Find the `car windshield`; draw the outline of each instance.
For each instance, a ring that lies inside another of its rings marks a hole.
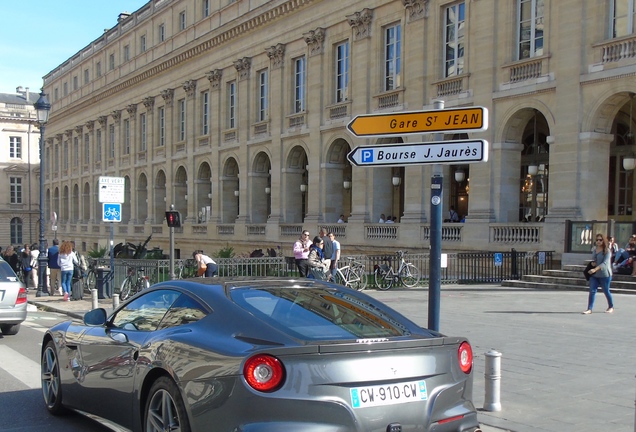
[[[336,340],[403,336],[411,334],[405,325],[400,322],[400,318],[393,317],[366,300],[342,291],[328,288],[242,288],[233,288],[229,293],[234,302],[259,318],[294,337],[306,340]]]
[[[0,261],[0,282],[5,281],[11,281],[13,282],[17,280],[16,274],[8,263],[4,261]]]

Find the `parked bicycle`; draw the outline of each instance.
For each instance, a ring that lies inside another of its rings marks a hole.
[[[367,285],[367,277],[364,264],[355,260],[353,257],[345,257],[347,265],[340,267],[336,270],[335,281],[336,283],[361,291],[365,289]]]
[[[123,281],[120,288],[119,298],[122,301],[139,292],[150,287],[149,277],[144,274],[144,267],[128,267],[127,276]]]
[[[404,256],[407,253],[403,251],[397,251],[397,257],[399,261],[399,266],[397,271],[394,270],[390,262],[389,257],[385,258],[386,264],[375,265],[374,277],[376,287],[381,290],[389,290],[394,284],[399,283],[407,287],[413,287],[417,285],[421,276],[420,270],[413,264],[405,261]]]

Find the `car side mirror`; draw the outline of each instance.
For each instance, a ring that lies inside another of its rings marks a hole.
[[[100,326],[105,324],[107,319],[107,314],[105,308],[99,308],[91,310],[84,315],[84,324],[90,326]]]

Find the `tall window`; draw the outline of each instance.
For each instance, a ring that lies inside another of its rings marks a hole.
[[[186,103],[185,99],[178,100],[179,131],[179,141],[185,141],[186,137]]]
[[[22,204],[22,179],[19,177],[10,177],[10,204]]]
[[[130,59],[130,49],[129,45],[125,45],[123,48],[123,58],[124,62],[128,62]]]
[[[22,244],[23,240],[22,227],[23,229],[22,219],[16,217],[11,219],[10,226],[10,230],[11,244]]]
[[[464,71],[465,31],[465,2],[460,3],[450,6],[445,9],[445,32],[444,36],[445,40],[445,50],[444,54],[445,58],[445,77],[461,75]]]
[[[518,4],[518,60],[531,58],[542,55],[543,51],[544,13],[544,0],[517,0]]]
[[[84,72],[84,85],[88,84],[89,82],[89,69],[85,69]]]
[[[209,10],[210,3],[209,0],[202,0],[202,15],[204,18],[209,16],[210,11]]]
[[[349,55],[349,42],[345,41],[337,45],[335,49],[335,102],[339,103],[348,100],[349,71],[349,64],[350,60]]]
[[[183,12],[179,13],[179,29],[181,30],[185,30],[186,26],[186,13],[185,11],[181,11]]]
[[[161,106],[158,110],[158,127],[159,131],[158,135],[159,139],[158,146],[163,147],[165,144],[165,108]]]
[[[125,119],[123,120],[124,140],[124,154],[129,156],[131,148],[130,124],[130,120],[129,119]]]
[[[97,77],[101,77],[102,73],[101,61],[100,63],[99,60],[96,64],[96,75]]]
[[[147,150],[147,118],[146,113],[142,113],[139,118],[140,122],[140,148],[139,150],[143,152]]]
[[[68,141],[64,141],[63,146],[63,164],[62,166],[63,170],[68,170],[69,154],[69,145]]]
[[[146,35],[141,35],[140,38],[140,51],[141,53],[145,52],[147,48],[146,43]]]
[[[228,114],[227,120],[228,118],[227,126],[231,129],[236,127],[236,82],[233,81],[228,83],[228,92],[227,96],[228,98],[227,102],[228,108],[227,114]]]
[[[78,90],[79,86],[78,76],[74,76],[73,79],[73,91]]]
[[[59,172],[59,147],[57,144],[55,147],[54,162],[53,173],[56,174]]]
[[[158,27],[158,41],[160,42],[164,42],[165,40],[165,26],[164,24],[160,24]]]
[[[13,136],[9,137],[9,157],[12,158],[18,158],[18,159],[22,157],[21,141],[21,137],[18,137]]]
[[[110,54],[109,57],[109,70],[114,70],[115,66],[115,56],[114,54]]]
[[[259,89],[258,98],[258,121],[264,121],[267,119],[268,109],[268,70],[263,70],[258,73],[258,83]]]
[[[635,0],[610,0],[610,37],[613,38],[621,37],[629,35],[635,32],[636,11]]]
[[[294,60],[294,113],[299,113],[305,111],[306,71],[306,60],[304,56]]]
[[[84,134],[84,164],[87,165],[90,163],[90,136],[88,133]]]
[[[63,84],[63,95],[66,96],[68,95],[68,84],[69,83],[65,82]]]
[[[110,124],[109,129],[109,158],[114,158],[115,156],[115,126]]]
[[[209,92],[201,92],[201,134],[206,136],[209,132]]]
[[[401,73],[401,24],[397,24],[384,29],[384,70],[383,74],[384,82],[384,91],[393,90],[400,87]]]
[[[76,167],[79,165],[79,137],[74,137],[73,142],[73,156],[72,160],[73,162],[73,166]]]
[[[96,143],[95,158],[95,162],[100,162],[102,158],[102,133],[101,129],[100,129],[96,131]]]

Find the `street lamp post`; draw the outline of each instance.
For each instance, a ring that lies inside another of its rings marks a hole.
[[[45,124],[47,123],[51,106],[47,99],[43,88],[38,99],[34,105],[37,115],[37,121],[39,125],[40,133],[39,151],[40,165],[40,183],[39,206],[39,245],[38,268],[38,281],[36,297],[49,296],[48,288],[46,288],[46,281],[47,257],[46,242],[44,232],[45,223],[44,216],[44,177],[45,173],[44,154],[44,140]]]

